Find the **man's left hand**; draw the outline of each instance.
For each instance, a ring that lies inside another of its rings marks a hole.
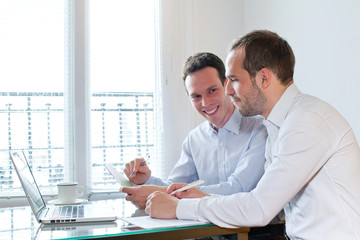
[[[157,191],[149,195],[146,205],[145,212],[150,215],[149,216],[153,218],[172,219],[176,219],[176,210],[179,200],[179,199],[168,194],[161,192]]]

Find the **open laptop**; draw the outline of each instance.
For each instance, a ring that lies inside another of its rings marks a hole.
[[[117,219],[116,215],[113,208],[105,207],[100,207],[96,205],[87,204],[81,205],[46,206],[45,202],[42,196],[31,170],[25,155],[22,151],[10,152],[10,156],[24,191],[35,217],[39,223],[47,224],[56,223],[86,222],[113,221]]]

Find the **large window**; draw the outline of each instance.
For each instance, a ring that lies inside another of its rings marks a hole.
[[[143,0],[131,1],[108,0],[104,1],[24,0],[0,0],[0,64],[3,68],[0,72],[1,85],[0,98],[0,198],[23,193],[9,158],[9,150],[25,150],[36,178],[43,193],[56,194],[56,183],[65,180],[76,180],[87,187],[88,193],[118,190],[118,185],[104,168],[104,163],[112,163],[121,171],[125,162],[136,157],[151,156],[151,167],[155,175],[162,176],[162,159],[160,122],[159,80],[156,76],[157,47],[156,34],[156,1]]]
[[[64,2],[60,0],[49,1],[38,1],[0,0],[0,63],[1,67],[0,76],[1,81],[0,98],[0,194],[7,196],[16,193],[22,193],[18,179],[9,158],[9,150],[27,150],[29,161],[38,180],[45,186],[52,186],[68,177],[69,172],[64,171],[64,54]]]
[[[155,10],[154,1],[144,0],[126,1],[110,0],[101,1],[93,0],[90,5],[89,14],[89,67],[91,102],[91,167],[92,171],[91,178],[92,188],[100,190],[104,188],[119,187],[111,176],[107,179],[103,177],[109,174],[103,167],[105,162],[113,163],[119,170],[124,167],[124,163],[135,157],[151,157],[150,164],[155,171],[161,169],[161,165],[153,160],[162,158],[157,143],[156,122],[158,105],[154,104],[156,96],[154,94],[156,85],[155,74],[156,53],[155,48]]]

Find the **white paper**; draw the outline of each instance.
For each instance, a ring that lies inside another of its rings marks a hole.
[[[107,169],[118,182],[122,186],[126,186],[131,187],[135,185],[133,184],[128,180],[121,174],[111,165],[109,164],[105,164],[106,169]]]
[[[134,217],[122,218],[122,220],[142,228],[147,229],[165,228],[174,227],[190,226],[199,225],[209,224],[209,222],[203,222],[191,220],[168,219],[158,219],[152,218],[148,216],[143,216],[139,217]]]

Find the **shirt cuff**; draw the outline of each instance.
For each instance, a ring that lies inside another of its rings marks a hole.
[[[201,199],[199,198],[193,198],[191,199],[187,198],[189,199],[181,199],[178,203],[178,205],[176,209],[176,215],[178,219],[189,220],[198,220],[197,211],[198,213],[198,206]]]
[[[151,176],[150,176],[146,182],[145,181],[144,185],[148,185],[153,184],[154,180],[155,182],[155,177]]]

